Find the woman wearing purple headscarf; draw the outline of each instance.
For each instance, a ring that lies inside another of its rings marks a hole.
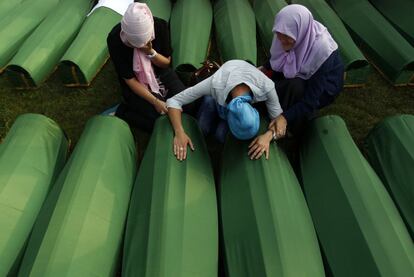
[[[325,26],[313,19],[311,12],[304,5],[287,5],[276,15],[273,30],[275,36],[270,51],[271,59],[262,67],[275,83],[275,87],[284,112],[270,123],[270,126],[285,126],[294,133],[300,133],[303,129],[303,123],[312,117],[317,110],[332,103],[343,87],[343,81],[344,67],[338,50],[338,46]]]

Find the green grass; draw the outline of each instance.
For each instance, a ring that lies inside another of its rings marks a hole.
[[[71,140],[75,142],[77,141],[87,120],[94,115],[99,113],[106,108],[119,101],[120,95],[119,86],[114,72],[110,63],[108,63],[98,76],[90,88],[73,89],[64,87],[59,78],[58,74],[53,74],[50,79],[39,88],[32,90],[16,90],[12,88],[3,73],[0,79],[0,139],[4,138],[7,132],[18,115],[25,113],[38,113],[46,115],[57,122],[63,129]]]
[[[74,89],[64,87],[56,73],[52,75],[50,79],[39,88],[35,90],[16,90],[10,87],[4,75],[0,76],[0,141],[3,140],[18,115],[25,113],[38,113],[43,114],[56,121],[66,133],[71,140],[72,144],[76,144],[88,119],[94,115],[98,114],[120,100],[120,90],[115,72],[111,63],[109,61],[89,88]],[[360,147],[363,140],[375,124],[387,116],[405,113],[414,114],[414,87],[404,87],[396,88],[387,83],[377,72],[373,71],[366,86],[358,89],[345,89],[332,106],[323,109],[320,114],[337,114],[344,118],[353,137]],[[139,156],[141,156],[148,139],[148,135],[135,129],[134,133],[139,143]]]
[[[388,116],[399,114],[414,114],[414,87],[394,87],[386,81],[375,71],[369,77],[368,83],[365,87],[356,89],[345,89],[336,100],[334,104],[320,111],[322,115],[329,114],[336,114],[342,117],[346,121],[349,131],[356,142],[360,147],[363,141],[371,129],[379,122]]]

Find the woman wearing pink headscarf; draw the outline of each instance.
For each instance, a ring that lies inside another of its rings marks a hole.
[[[279,100],[284,111],[281,115],[271,122],[271,126],[285,126],[294,133],[300,133],[304,123],[314,115],[317,110],[332,103],[343,87],[343,79],[344,67],[338,50],[338,46],[325,26],[313,19],[311,12],[305,7],[301,5],[288,5],[276,15],[273,30],[275,36],[270,50],[271,58],[265,65],[263,69],[274,81]]]
[[[154,17],[146,4],[140,3],[131,3],[125,13],[120,23],[117,24],[108,35],[107,41],[109,52],[119,78],[123,97],[123,101],[117,109],[115,115],[125,120],[129,123],[147,131],[151,131],[155,121],[160,115],[167,113],[166,99],[185,89],[185,87],[173,70],[170,67],[172,50],[170,44],[169,28],[167,22],[162,19]]]

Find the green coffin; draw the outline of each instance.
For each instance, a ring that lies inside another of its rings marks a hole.
[[[14,1],[7,0],[3,0],[1,1],[0,2],[0,21],[4,18],[5,18],[7,14],[23,1],[24,0],[12,0]]]
[[[172,62],[173,60],[173,68],[179,71],[190,72],[194,71],[201,66],[201,62],[205,61],[207,56],[213,17],[212,8],[211,4],[209,0],[180,0],[175,3],[172,11],[170,24],[171,32],[171,41],[173,50]]]
[[[352,139],[343,120],[337,116],[326,116],[317,119],[312,122],[301,150],[301,168],[304,191],[322,249],[326,258],[326,263],[333,276],[371,276],[398,277],[414,276],[414,250],[413,243],[405,226],[392,200],[378,177],[359,151]]]
[[[270,50],[274,36],[272,31],[276,14],[284,7],[288,5],[285,0],[253,0],[253,7],[255,14],[258,29],[260,38],[266,54],[268,57],[270,54]]]
[[[375,127],[371,132],[366,141],[366,145],[368,158],[372,166],[382,180],[397,205],[411,235],[414,239],[414,115],[401,115],[399,116],[389,117]]]
[[[69,160],[58,178],[41,211],[29,241],[28,246],[19,273],[21,277],[34,276],[50,277],[73,276],[114,276],[118,269],[118,259],[121,248],[130,195],[136,171],[136,165],[135,144],[130,130],[127,124],[116,117],[102,116],[96,116],[89,121]]]
[[[348,28],[356,43],[372,61],[379,70],[389,81],[395,85],[405,85],[411,80],[414,74],[414,49],[374,7],[367,0],[330,0],[331,5]]]
[[[7,64],[25,40],[48,14],[57,4],[60,0],[33,0],[31,1],[27,1],[16,6],[8,12],[8,14],[0,19],[0,42],[0,72],[2,72],[7,65]],[[12,0],[7,1],[12,2]]]
[[[186,161],[180,162],[175,158],[172,152],[173,132],[167,117],[163,117],[158,120],[142,161],[134,187],[130,204],[124,245],[123,276],[158,277],[169,277],[173,276],[182,277],[216,277],[218,262],[218,226],[216,196],[213,174],[206,146],[195,120],[183,114],[183,125],[187,133],[194,143],[195,151],[189,153]]]
[[[229,138],[224,149],[221,171],[221,178],[219,196],[223,246],[225,255],[225,266],[228,277],[272,276],[325,276],[317,239],[310,215],[298,181],[285,155],[275,144],[271,144],[269,160],[262,159],[251,161],[247,154],[249,142],[239,141],[233,138]]]
[[[414,47],[414,24],[413,17],[414,5],[414,1],[410,0],[392,0],[394,1],[386,0],[370,0],[373,6],[375,6],[393,25]]]
[[[255,15],[251,6],[248,0],[217,0],[214,4],[214,19],[218,51],[223,62],[233,59],[247,60],[255,64],[257,63],[256,29]]]
[[[337,43],[345,66],[345,86],[357,86],[366,84],[368,76],[370,72],[370,67],[368,62],[363,55],[352,39],[345,26],[338,16],[326,2],[325,0],[294,0],[293,3],[306,6],[312,13],[315,19],[325,25]]]
[[[63,167],[68,149],[68,142],[62,131],[55,122],[44,116],[35,114],[26,114],[18,117],[1,146],[0,153],[0,276],[11,276],[15,274],[12,269],[13,264],[18,264],[23,253],[25,245],[43,203],[57,175]]]
[[[108,34],[117,23],[121,20],[122,16],[116,12],[106,7],[100,7],[87,17],[78,35],[64,55],[61,60],[58,71],[63,82],[66,86],[89,86],[109,57],[106,41]]]
[[[51,13],[46,18],[24,43],[8,65],[6,73],[12,84],[18,88],[30,88],[39,86],[53,71],[61,58],[70,45],[86,17],[86,15],[91,6],[91,1],[87,0],[61,0],[57,8]]]
[[[154,16],[163,19],[168,22],[169,22],[171,13],[172,4],[171,4],[170,0],[142,0],[138,1],[134,1],[137,2],[146,3],[150,9],[153,15]]]

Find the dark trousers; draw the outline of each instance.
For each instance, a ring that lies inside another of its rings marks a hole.
[[[275,88],[278,95],[279,101],[283,110],[287,110],[296,103],[303,99],[305,88],[305,80],[298,78],[291,79],[286,79],[280,80],[275,82]]]
[[[120,104],[119,108],[117,110],[115,115],[124,120],[133,126],[148,132],[152,131],[156,120],[160,115],[155,109],[153,105],[131,91],[129,87],[125,87],[123,93],[124,102]],[[165,69],[158,77],[162,83],[168,90],[165,100],[161,95],[154,93],[154,96],[164,101],[187,88],[181,81],[172,69]],[[196,109],[196,104],[191,104],[183,107],[183,109],[186,113],[194,114]]]
[[[204,136],[206,136],[213,133],[216,140],[221,143],[224,144],[229,129],[228,125],[226,121],[220,118],[217,110],[217,104],[216,100],[212,96],[208,95],[203,97],[201,103],[197,116],[197,121],[200,128]]]
[[[278,95],[279,101],[283,110],[285,111],[295,104],[303,99],[305,93],[306,81],[298,77],[290,79],[285,78],[282,73],[278,72],[273,72],[272,80],[273,80],[275,84],[275,88]],[[290,123],[287,130],[296,135],[300,134],[304,131],[305,125],[309,118],[308,117],[302,118]],[[309,116],[313,118],[313,115]]]
[[[304,98],[306,81],[300,78],[287,79],[281,74],[274,72],[272,79],[275,83],[275,88],[278,95],[279,101],[283,110],[285,111],[298,102]],[[287,128],[288,132],[293,135],[293,137],[287,138],[282,139],[278,141],[278,144],[283,150],[286,154],[293,168],[298,177],[300,172],[299,155],[299,146],[301,143],[302,135],[304,131],[306,126],[307,118],[302,118],[292,123],[288,124]]]
[[[285,112],[287,110],[296,103],[303,99],[305,91],[305,80],[299,78],[287,79],[282,75],[280,76],[278,72],[274,72],[272,79],[275,83],[275,87],[279,100],[280,105]],[[287,127],[290,132],[296,133],[303,129],[303,125],[306,121],[306,118],[293,123],[293,124]],[[261,115],[267,117],[268,115],[266,106],[264,102],[260,102],[253,105],[258,110]]]

